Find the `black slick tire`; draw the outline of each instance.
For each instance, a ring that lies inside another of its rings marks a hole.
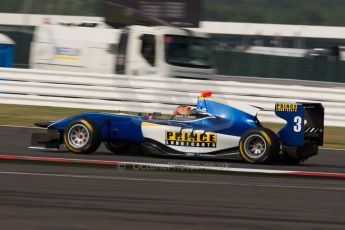
[[[100,131],[96,124],[93,121],[85,119],[80,119],[71,122],[65,129],[63,135],[64,143],[68,150],[74,153],[81,154],[90,154],[96,151],[99,147],[101,143]]]
[[[276,156],[277,156],[280,150],[280,142],[277,136],[274,132],[269,129],[265,128],[255,128],[249,130],[241,137],[239,145],[240,150],[240,154],[243,159],[244,160],[249,163],[256,164],[262,164],[270,162]]]

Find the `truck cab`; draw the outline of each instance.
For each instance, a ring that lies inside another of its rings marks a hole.
[[[36,29],[31,47],[30,62],[30,68],[69,71],[88,72],[112,74],[139,75],[169,77],[211,78],[214,73],[213,63],[209,37],[207,34],[201,33],[179,28],[162,26],[129,26],[123,29],[116,29],[104,27],[100,28],[76,26],[54,25],[43,25]]]

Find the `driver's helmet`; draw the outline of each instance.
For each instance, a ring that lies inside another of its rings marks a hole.
[[[177,107],[174,111],[173,115],[176,116],[176,115],[189,116],[192,114],[192,108],[189,106],[181,106]]]

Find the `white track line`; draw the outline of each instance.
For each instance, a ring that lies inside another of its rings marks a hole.
[[[33,127],[29,126],[21,126],[7,125],[2,125],[1,123],[0,127],[15,128],[31,129],[46,129],[44,128],[37,127],[31,126]]]
[[[344,151],[345,149],[344,147],[344,149],[332,148],[322,147],[319,149],[326,150],[339,151]]]
[[[0,155],[0,159],[5,160],[16,160],[39,161],[43,162],[66,163],[64,164],[73,163],[88,164],[111,165],[120,169],[124,169],[128,166],[130,166],[135,170],[141,171],[149,170],[162,171],[167,170],[184,171],[182,170],[189,171],[197,170],[208,171],[231,172],[264,174],[279,175],[309,176],[320,177],[345,178],[345,173],[322,172],[304,171],[279,170],[263,169],[237,168],[233,168],[228,165],[224,167],[209,166],[205,165],[204,166],[187,164],[174,164],[154,163],[132,162],[122,162],[116,161],[98,160],[80,159],[58,158],[42,157],[24,156]]]
[[[207,185],[229,185],[233,186],[256,187],[270,188],[291,189],[298,189],[319,190],[345,191],[345,187],[324,187],[302,186],[276,185],[274,184],[254,184],[248,183],[226,182],[217,181],[199,180],[191,180],[169,179],[135,178],[131,177],[111,176],[102,176],[86,175],[64,174],[35,173],[24,172],[8,171],[1,171],[0,175],[5,175],[28,176],[40,176],[51,177],[66,178],[83,179],[112,180],[125,181],[136,182],[140,181],[143,182],[166,183],[194,184]]]

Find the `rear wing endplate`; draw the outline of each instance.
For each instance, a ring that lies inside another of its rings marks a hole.
[[[287,123],[278,133],[283,145],[288,146],[297,146],[295,147],[303,146],[308,143],[315,145],[321,146],[323,145],[324,123],[324,108],[321,103],[299,103],[276,103],[275,108],[275,114],[279,117],[285,120]]]

